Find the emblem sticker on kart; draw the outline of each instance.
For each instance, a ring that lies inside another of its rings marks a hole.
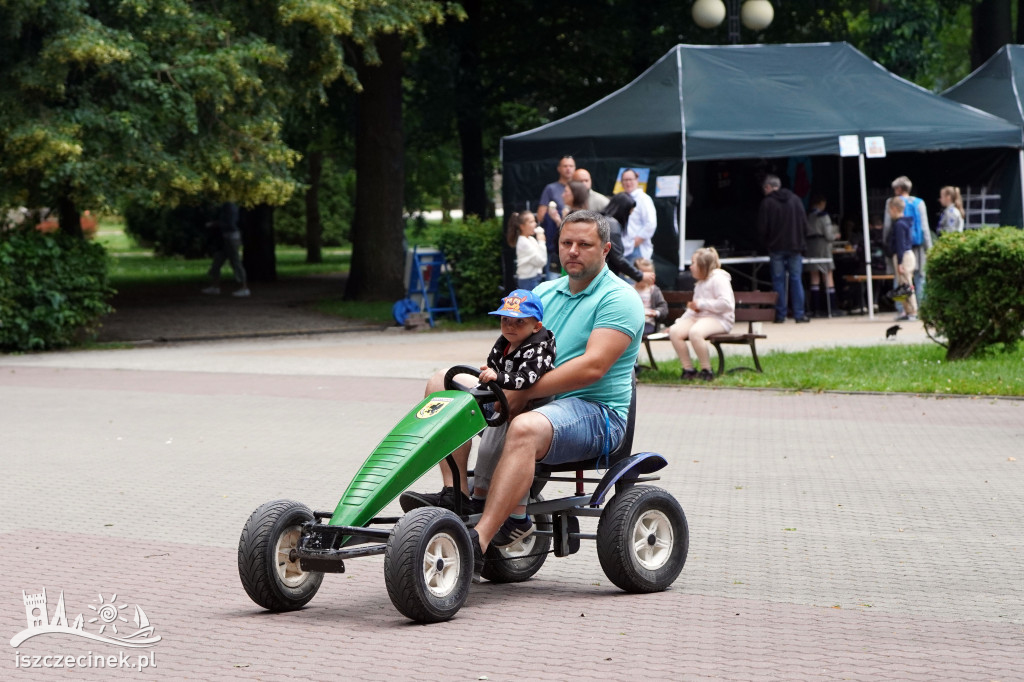
[[[426,418],[431,418],[437,414],[453,400],[452,398],[433,398],[417,412],[417,418],[423,419]]]

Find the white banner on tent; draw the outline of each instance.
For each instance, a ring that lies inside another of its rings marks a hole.
[[[842,135],[838,137],[840,154],[841,157],[854,157],[859,155],[860,151],[858,135]]]

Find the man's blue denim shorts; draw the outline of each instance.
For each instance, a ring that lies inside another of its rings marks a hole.
[[[591,459],[606,456],[619,445],[625,433],[627,423],[615,411],[579,398],[571,397],[552,401],[533,410],[543,415],[552,423],[553,437],[547,454],[540,462],[546,464],[560,464]]]

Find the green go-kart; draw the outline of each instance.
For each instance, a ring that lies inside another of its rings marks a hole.
[[[446,372],[444,390],[429,395],[400,421],[367,458],[332,512],[313,511],[297,501],[277,500],[263,504],[248,518],[239,540],[238,563],[241,582],[252,600],[269,611],[298,610],[314,597],[326,573],[345,573],[345,560],[384,553],[384,581],[393,604],[404,615],[417,622],[437,622],[451,619],[465,603],[473,577],[473,552],[468,530],[480,516],[434,507],[418,508],[398,518],[377,515],[421,476],[445,458],[459,480],[459,470],[450,453],[488,426],[501,425],[509,409],[504,393],[495,381],[469,389],[453,381],[457,374],[479,375],[478,369],[457,365]],[[524,541],[502,548],[488,547],[482,578],[499,583],[526,581],[538,572],[550,552],[560,557],[578,552],[582,539],[596,540],[599,562],[610,581],[629,593],[661,592],[674,582],[685,564],[689,537],[685,513],[673,496],[661,488],[637,484],[658,479],[651,475],[668,464],[660,454],[646,452],[630,454],[636,412],[634,387],[626,437],[606,459],[550,467],[538,465],[528,510],[538,529]],[[545,501],[540,493],[548,481],[575,483],[573,495]],[[580,532],[579,517],[599,517],[596,534]],[[587,477],[600,465],[608,467],[601,476]],[[484,409],[497,401],[502,411]]]

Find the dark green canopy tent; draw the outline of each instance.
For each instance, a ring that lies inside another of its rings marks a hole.
[[[598,179],[614,178],[619,168],[635,166],[651,169],[648,191],[653,196],[656,176],[686,176],[687,161],[839,155],[839,136],[870,136],[883,136],[887,152],[1022,147],[1021,126],[938,96],[885,70],[847,43],[711,46],[677,45],[630,84],[587,107],[558,121],[502,139],[504,207],[534,206],[545,184],[554,180],[557,158],[568,153],[591,172],[599,189],[611,185]],[[678,208],[680,270],[686,233],[686,201],[656,198],[660,225],[671,224]],[[864,219],[867,223],[866,202],[862,197]]]
[[[1000,117],[1024,129],[1024,109],[1021,98],[1024,87],[1024,45],[1004,45],[998,52],[963,80],[942,93],[942,96]],[[1002,191],[1004,208],[1001,223],[1006,224],[1022,224],[1021,216],[1015,211],[1020,207],[1024,189],[1024,151],[1020,151],[1020,161],[1014,169],[1008,169]]]

